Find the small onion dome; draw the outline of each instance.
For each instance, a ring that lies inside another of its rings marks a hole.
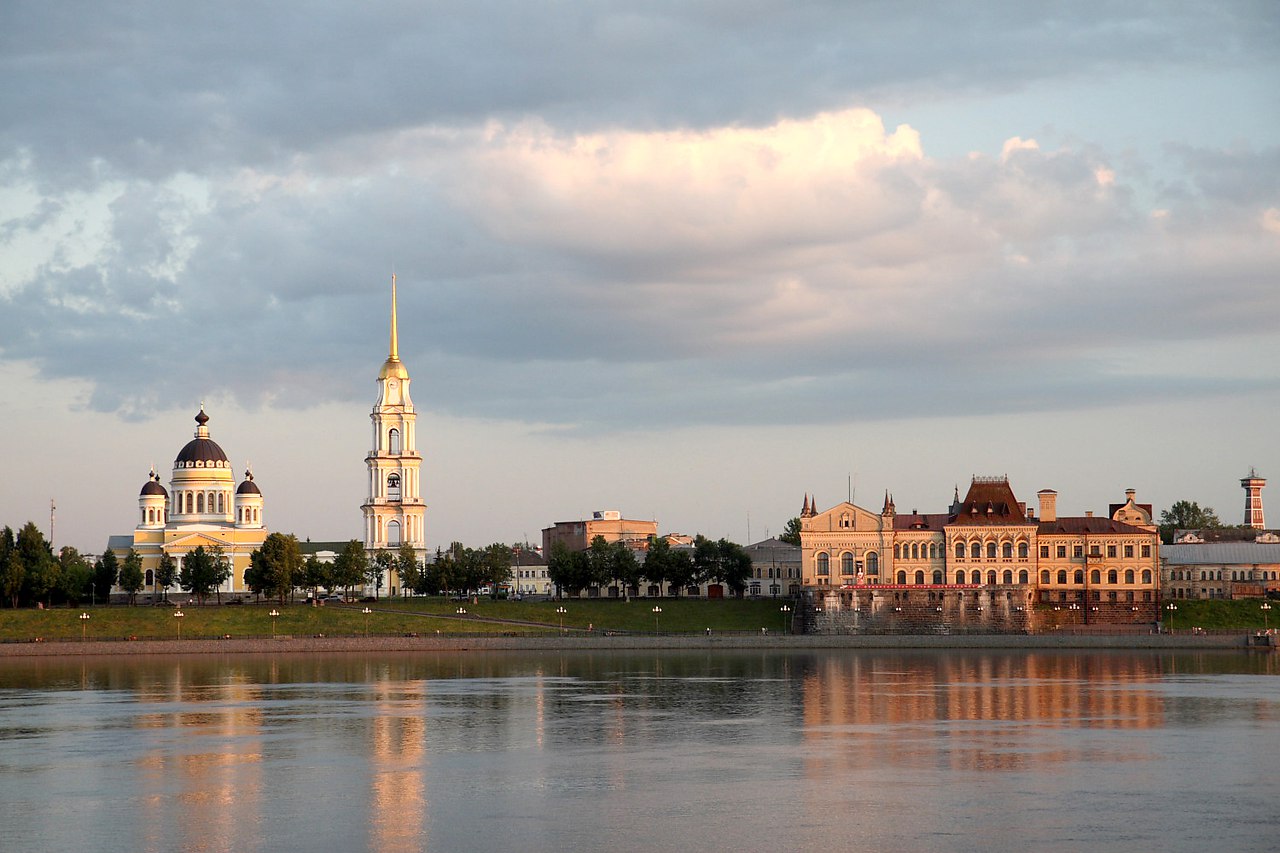
[[[245,480],[237,487],[236,495],[261,495],[260,489],[253,480],[252,472],[245,471]]]
[[[384,363],[379,373],[380,380],[392,378],[397,378],[403,380],[408,379],[409,375],[407,369],[401,361],[396,357],[389,357]]]
[[[175,460],[175,467],[192,467],[186,464],[200,462],[205,463],[200,467],[216,467],[208,464],[212,462],[228,462],[228,458],[220,446],[208,437],[207,423],[210,419],[204,410],[203,405],[195,418],[198,425],[195,437],[183,447]]]
[[[147,483],[141,488],[140,496],[160,496],[167,497],[167,491],[160,483],[158,478],[154,471],[152,471]]]

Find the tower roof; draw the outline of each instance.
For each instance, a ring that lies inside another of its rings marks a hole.
[[[210,417],[205,413],[203,403],[195,419],[198,424],[194,438],[183,447],[175,460],[175,467],[179,467],[189,462],[202,462],[206,463],[219,461],[227,462],[228,458],[220,446],[210,438],[207,426]]]
[[[408,373],[398,356],[398,330],[397,307],[396,277],[393,273],[392,280],[392,300],[391,305],[389,355],[379,374],[379,379],[395,378],[408,379]]]

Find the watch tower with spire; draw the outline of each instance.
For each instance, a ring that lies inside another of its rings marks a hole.
[[[368,474],[367,497],[362,506],[365,548],[371,553],[381,550],[397,551],[405,544],[411,545],[420,557],[425,549],[425,505],[421,499],[420,484],[421,459],[416,449],[416,416],[409,393],[410,377],[398,354],[398,340],[396,279],[393,274],[390,326],[389,354],[378,375],[378,397],[371,413],[372,429],[372,449],[366,457]],[[384,580],[386,588],[394,593],[399,585],[395,576]]]

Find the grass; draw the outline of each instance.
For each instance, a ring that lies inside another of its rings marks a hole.
[[[316,607],[303,604],[256,603],[234,606],[212,604],[182,606],[183,618],[175,618],[175,607],[121,605],[47,609],[0,609],[0,642],[77,639],[83,635],[89,639],[164,638],[197,638],[271,636],[273,628],[270,610],[278,611],[273,629],[279,635],[360,635],[366,632],[375,635],[418,633],[471,634],[556,633],[562,621],[566,630],[654,632],[654,605],[663,608],[657,616],[657,629],[665,633],[738,631],[781,630],[783,623],[778,601],[633,600],[567,600],[560,602],[524,602],[485,599],[457,602],[439,598],[399,598],[370,603]],[[455,613],[460,606],[468,612],[464,616]],[[90,615],[88,620],[79,619],[81,612]],[[366,606],[372,611],[367,617],[362,611]]]
[[[1273,608],[1270,612],[1262,610],[1263,601],[1259,599],[1237,600],[1189,600],[1179,599],[1174,602],[1178,607],[1172,614],[1166,609],[1161,610],[1162,618],[1176,630],[1197,627],[1209,630],[1220,629],[1256,629],[1280,627],[1280,600],[1268,600]]]

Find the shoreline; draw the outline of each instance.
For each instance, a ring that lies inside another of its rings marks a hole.
[[[630,650],[700,650],[961,649],[1018,650],[1199,650],[1274,651],[1275,646],[1256,647],[1250,644],[1251,634],[1180,634],[1108,634],[1086,635],[1057,634],[889,635],[691,635],[447,636],[370,636],[245,638],[57,641],[0,643],[0,659],[99,656],[202,655],[244,655],[334,652],[601,651]]]

